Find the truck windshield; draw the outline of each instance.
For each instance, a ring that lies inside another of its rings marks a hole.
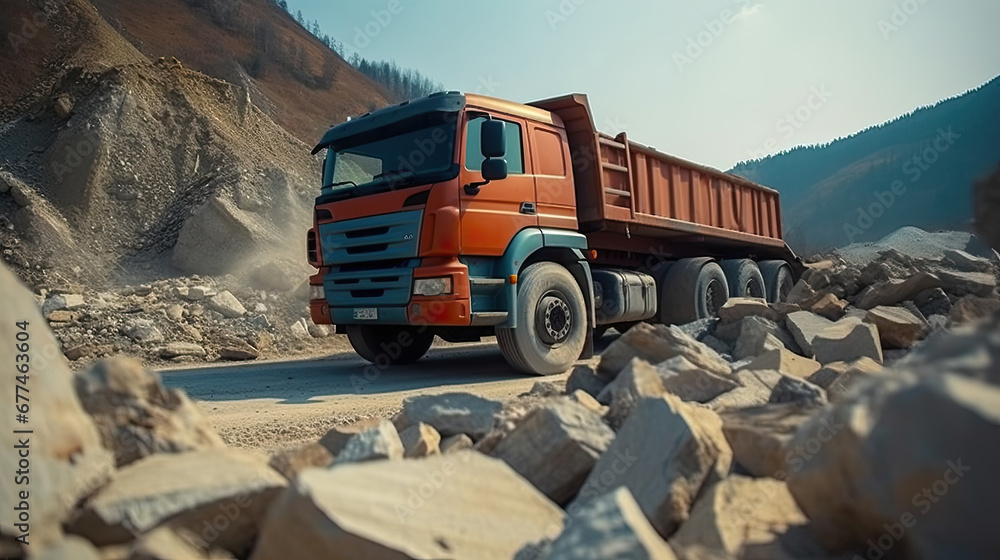
[[[348,138],[328,149],[324,166],[323,193],[331,195],[359,196],[447,180],[457,176],[458,168],[454,155],[456,136],[456,122],[453,116],[449,119],[436,118],[431,123],[425,118],[408,125],[392,125],[358,137]]]

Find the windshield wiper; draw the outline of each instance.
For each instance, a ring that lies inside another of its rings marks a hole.
[[[355,187],[359,186],[353,181],[347,180],[348,181],[343,181],[335,183],[327,186],[331,188],[339,186],[348,185],[348,184],[353,186]]]

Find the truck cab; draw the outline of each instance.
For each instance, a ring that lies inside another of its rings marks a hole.
[[[521,371],[545,374],[564,372],[576,359],[592,354],[594,331],[601,324],[623,325],[656,317],[658,285],[652,275],[637,270],[635,257],[616,264],[601,262],[581,228],[581,215],[588,220],[583,231],[604,232],[604,244],[621,245],[613,229],[594,221],[596,201],[578,208],[578,191],[592,188],[594,166],[604,169],[628,168],[600,161],[589,143],[575,151],[573,136],[592,139],[600,147],[585,98],[561,98],[533,106],[461,92],[444,92],[372,112],[329,129],[312,153],[325,152],[321,192],[315,203],[314,223],[307,235],[308,259],[318,272],[310,278],[312,320],[337,326],[361,356],[380,366],[413,362],[426,353],[435,335],[452,342],[471,341],[495,334],[508,363]],[[570,123],[545,107],[564,108]],[[649,252],[621,247],[638,258]],[[579,117],[584,107],[591,131]]]

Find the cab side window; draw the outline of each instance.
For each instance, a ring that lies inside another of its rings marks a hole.
[[[523,152],[521,136],[521,126],[516,123],[504,120],[506,132],[506,153],[504,158],[507,162],[509,174],[524,174]],[[480,138],[481,126],[486,118],[476,118],[468,122],[466,132],[467,138],[465,164],[466,169],[473,171],[481,171],[481,166],[484,159],[481,149]]]

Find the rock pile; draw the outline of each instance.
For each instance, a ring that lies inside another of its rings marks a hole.
[[[756,300],[733,300],[721,319],[682,326],[638,325],[610,344],[595,367],[580,366],[563,386],[546,382],[508,403],[459,392],[411,397],[393,419],[372,419],[333,429],[321,439],[267,458],[227,448],[182,393],[164,390],[156,377],[134,362],[107,359],[73,376],[45,326],[33,331],[33,343],[49,357],[34,369],[32,421],[33,468],[41,474],[31,488],[36,509],[29,546],[24,547],[17,523],[0,523],[0,552],[9,556],[97,558],[516,558],[520,559],[635,558],[996,558],[1000,550],[989,509],[1000,494],[992,473],[1000,467],[1000,454],[990,443],[1000,437],[1000,315],[958,326],[959,318],[927,319],[913,299],[864,308],[848,302],[839,320],[814,314],[808,300],[855,298],[867,288],[855,285],[848,294],[833,262],[814,265],[796,290],[796,303],[770,304]],[[13,364],[15,318],[42,325],[41,314],[9,273],[0,269],[0,287],[24,304],[0,307],[0,359]],[[942,272],[933,272],[944,299],[969,297]],[[190,284],[178,290],[208,302],[224,289]],[[62,297],[47,312],[87,310],[88,301]],[[9,477],[0,481],[3,503],[16,503],[18,485]],[[0,433],[13,434],[14,417],[0,416]],[[216,304],[249,307],[237,292]],[[13,401],[8,385],[0,385],[0,397]],[[873,276],[874,283],[906,279]]]
[[[350,348],[340,337],[332,338],[332,329],[325,325],[312,325],[303,293],[304,275],[292,290],[276,290],[265,287],[268,276],[263,272],[256,275],[261,279],[249,285],[232,276],[217,278],[205,276],[181,277],[102,291],[77,284],[62,283],[38,288],[34,297],[69,359],[81,367],[103,356],[127,355],[149,363],[226,360],[234,361],[253,360],[263,356],[286,355],[319,348]]]

